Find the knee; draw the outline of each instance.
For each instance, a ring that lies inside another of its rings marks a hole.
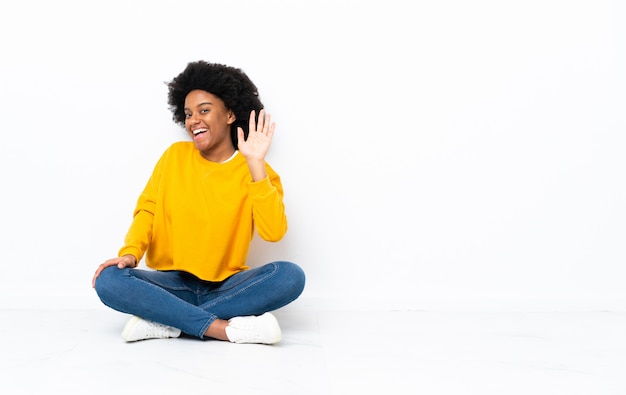
[[[296,297],[300,295],[304,289],[306,281],[306,277],[303,269],[299,266],[292,262],[285,261],[277,262],[278,266],[279,265],[285,287],[288,287],[291,291]]]
[[[111,266],[104,269],[97,278],[95,284],[95,291],[99,297],[103,302],[116,294],[116,284],[121,275],[123,270],[118,269],[116,266]]]

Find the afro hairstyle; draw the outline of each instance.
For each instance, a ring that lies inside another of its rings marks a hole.
[[[166,83],[168,90],[168,105],[173,114],[174,122],[184,127],[186,118],[184,108],[186,96],[193,90],[203,90],[216,96],[223,101],[227,109],[235,114],[236,119],[231,126],[231,140],[236,150],[238,145],[237,128],[241,127],[244,132],[244,138],[247,139],[249,131],[249,120],[252,109],[258,115],[263,106],[257,88],[250,79],[241,69],[221,64],[201,61],[190,62],[182,72],[171,81]]]

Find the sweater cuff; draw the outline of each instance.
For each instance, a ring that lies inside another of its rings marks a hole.
[[[252,196],[263,196],[268,194],[273,191],[274,187],[271,183],[268,175],[264,179],[254,182],[249,183],[250,192]]]
[[[118,253],[118,257],[121,257],[125,255],[133,255],[136,259],[136,264],[138,265],[142,257],[142,253],[141,252],[138,248],[130,246],[125,246],[120,249]]]

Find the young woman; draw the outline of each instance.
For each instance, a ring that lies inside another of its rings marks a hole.
[[[298,265],[285,261],[272,262],[252,269],[246,263],[254,231],[265,241],[278,242],[288,231],[280,177],[265,160],[275,131],[275,124],[264,110],[256,87],[242,70],[221,64],[198,61],[190,64],[168,84],[168,101],[175,122],[184,126],[193,142],[175,142],[163,153],[137,202],[132,222],[117,257],[107,260],[97,268],[92,283],[101,301],[111,308],[133,316],[123,329],[122,336],[126,341],[178,337],[182,333],[203,339],[209,338],[239,343],[275,344],[281,340],[280,326],[271,312],[296,300],[304,289],[305,275]],[[138,269],[137,264],[145,256],[146,269]]]

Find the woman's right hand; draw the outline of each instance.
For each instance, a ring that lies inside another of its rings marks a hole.
[[[120,257],[109,259],[100,265],[98,267],[93,277],[92,282],[92,287],[95,288],[95,283],[97,278],[104,269],[110,266],[116,266],[121,269],[128,267],[133,268],[137,266],[137,262],[136,258],[132,255],[125,255]]]

